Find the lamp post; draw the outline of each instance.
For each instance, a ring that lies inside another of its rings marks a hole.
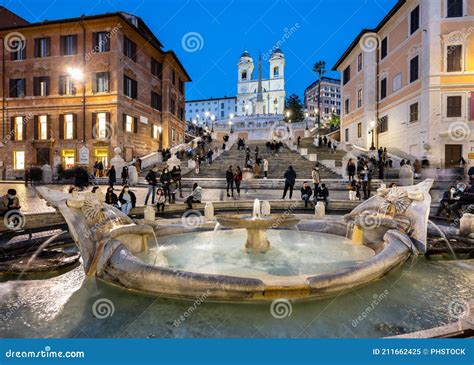
[[[206,125],[209,126],[209,120],[210,112],[208,111],[205,112],[205,117]]]
[[[214,132],[214,122],[216,118],[215,115],[211,115],[211,121],[212,125],[211,132]]]
[[[233,130],[233,121],[234,115],[232,112],[229,116],[230,133],[231,133],[235,132]]]
[[[376,149],[375,146],[375,141],[374,137],[375,129],[375,124],[376,124],[374,120],[373,119],[370,123],[371,129],[368,133],[372,135],[372,138],[370,150],[374,151]]]
[[[247,114],[248,116],[249,106],[250,105],[245,105],[246,116]]]
[[[309,115],[306,111],[305,116],[305,125],[306,123],[305,129],[308,130],[309,130],[308,123],[308,119]]]
[[[83,69],[82,69],[78,67],[73,68],[69,67],[67,71],[69,75],[74,81],[81,82],[82,88],[82,98],[83,130],[83,142],[85,145],[86,137],[85,133],[86,121],[86,87],[84,74]]]
[[[158,126],[159,140],[159,150],[163,151],[163,139],[162,130],[162,126]]]

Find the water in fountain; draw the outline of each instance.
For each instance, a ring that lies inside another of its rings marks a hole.
[[[253,218],[256,219],[261,218],[261,205],[259,200],[258,198],[254,200],[253,213]]]
[[[433,221],[429,220],[428,219],[428,223],[432,225],[440,235],[443,239],[450,251],[454,259],[457,260],[456,254],[455,253],[448,239],[445,234]]]

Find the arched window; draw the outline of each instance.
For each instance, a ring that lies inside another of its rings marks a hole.
[[[247,80],[247,72],[245,69],[243,72],[242,70],[241,79],[243,80]]]
[[[277,66],[276,65],[273,69],[273,76],[275,77],[279,77],[279,67]]]

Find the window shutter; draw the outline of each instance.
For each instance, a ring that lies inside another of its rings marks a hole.
[[[125,133],[126,131],[126,118],[127,116],[124,112],[123,114],[123,119],[122,117],[123,121],[123,129]]]
[[[60,36],[60,54],[61,56],[65,55],[66,43],[66,37],[64,36]]]
[[[93,73],[92,78],[92,91],[93,93],[97,93],[97,73]]]
[[[151,134],[150,135],[153,140],[154,137],[154,133],[153,135],[154,129],[154,125],[152,124],[150,125],[151,129]]]
[[[46,95],[48,96],[50,93],[50,78],[48,75],[46,78],[45,76],[46,86]]]
[[[15,97],[17,93],[16,92],[15,81],[14,79],[10,79],[9,82],[10,97]]]
[[[73,35],[73,54],[77,54],[77,35]]]
[[[46,39],[46,55],[48,58],[51,54],[51,39],[52,38],[48,37]]]
[[[39,119],[37,115],[35,115],[34,118],[34,139],[37,140],[38,140],[39,136]]]
[[[65,140],[65,127],[64,118],[64,114],[60,114],[59,117],[59,139],[63,140],[64,138]]]
[[[138,81],[134,80],[132,82],[132,98],[137,99],[137,82]]]
[[[99,51],[98,42],[98,34],[97,32],[93,32],[92,36],[93,38],[92,50],[96,52]]]
[[[99,134],[97,128],[97,113],[92,113],[92,138],[97,139],[98,139]]]
[[[132,57],[133,61],[137,62],[137,56],[136,52],[137,50],[136,43],[132,42]]]
[[[134,133],[138,133],[138,118],[136,117],[135,116],[133,120],[134,124]]]
[[[73,139],[76,140],[77,140],[77,129],[78,127],[77,114],[73,114]]]
[[[38,96],[39,94],[39,79],[38,77],[34,77],[33,80],[34,96]]]
[[[59,95],[64,95],[64,90],[65,76],[59,76],[59,91],[58,89]]]
[[[28,120],[29,120],[27,116],[23,116],[22,118],[24,119],[22,119],[23,125],[23,140],[26,141],[27,135],[27,130]]]
[[[51,134],[52,130],[51,121],[51,116],[49,115],[47,115],[47,138],[48,140],[51,139],[52,133]]]
[[[15,133],[15,117],[12,116],[10,120],[11,120],[11,131],[13,138],[13,140],[17,140],[17,137]]]
[[[474,92],[471,92],[470,95],[470,121],[474,121]]]
[[[109,92],[110,88],[110,72],[106,72],[105,75],[105,92]]]
[[[34,58],[39,57],[39,39],[34,39]]]

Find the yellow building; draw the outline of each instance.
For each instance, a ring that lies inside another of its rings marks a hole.
[[[372,147],[372,135],[375,147],[386,147],[393,152],[402,151],[416,158],[427,157],[434,166],[455,166],[461,157],[474,160],[474,0],[400,0],[375,29],[364,29],[350,45],[332,69],[342,73],[342,101],[341,140],[368,149]]]

